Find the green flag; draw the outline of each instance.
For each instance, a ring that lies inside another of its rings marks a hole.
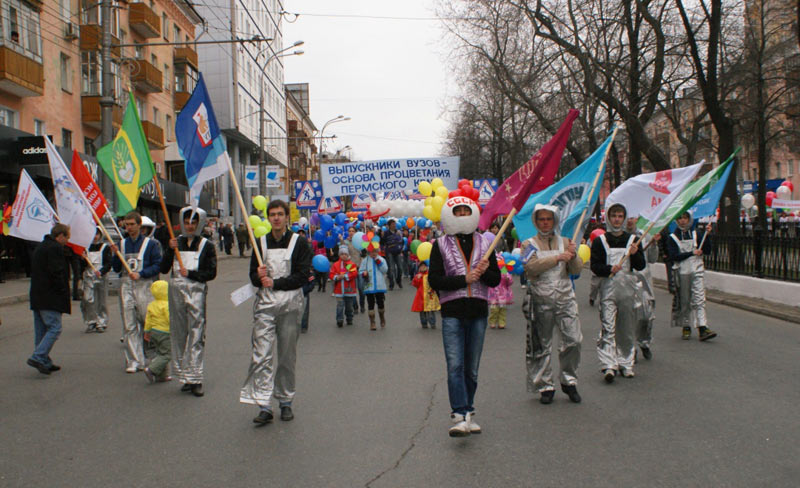
[[[721,164],[716,168],[687,185],[664,212],[655,221],[643,238],[647,240],[689,209],[704,195],[709,191],[720,178],[727,168],[734,163],[734,158],[741,148],[737,148],[726,161]],[[651,221],[641,216],[637,222],[637,228],[642,231],[650,226]]]
[[[117,216],[124,215],[136,208],[140,192],[140,188],[152,180],[155,173],[148,146],[134,101],[134,97],[131,92],[123,120],[122,125],[114,140],[98,150],[97,158],[102,168],[114,184],[117,192]]]

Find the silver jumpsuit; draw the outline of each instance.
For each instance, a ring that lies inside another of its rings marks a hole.
[[[629,263],[625,263],[620,271],[613,276],[603,278],[600,287],[600,298],[599,309],[601,325],[601,330],[597,345],[598,355],[602,371],[608,370],[619,371],[623,370],[632,371],[634,362],[635,348],[635,329],[636,321],[635,304],[638,285],[636,276],[631,272]],[[630,236],[625,248],[610,248],[604,234],[598,237],[601,241],[606,253],[606,265],[613,266],[619,263],[636,238],[634,234]]]
[[[181,383],[190,384],[199,384],[203,383],[206,318],[207,284],[179,275],[180,267],[175,257],[172,268],[168,290],[171,344],[174,370]],[[197,271],[200,257],[205,246],[212,245],[207,239],[202,237],[197,251],[179,251],[186,271]]]
[[[106,301],[107,289],[106,282],[107,284],[106,276],[97,277],[94,269],[99,270],[102,268],[103,254],[108,244],[103,244],[98,251],[87,251],[87,256],[93,267],[87,266],[82,277],[82,292],[81,307],[82,317],[85,323],[88,327],[103,330],[108,326],[108,318]]]
[[[577,369],[580,362],[580,352],[582,337],[580,322],[578,316],[578,305],[567,270],[566,262],[559,262],[552,268],[531,279],[529,288],[531,297],[531,312],[528,316],[529,340],[530,353],[526,355],[527,377],[527,387],[529,392],[554,391],[554,386],[551,361],[553,330],[557,327],[561,335],[559,357],[561,371],[560,378],[561,385],[577,385]],[[546,251],[540,250],[536,252],[538,258],[544,258],[564,253],[563,237],[556,236],[559,245],[558,249]]]
[[[650,263],[655,263],[658,258],[658,248],[656,243],[652,243],[645,251],[646,264],[643,270],[634,270],[633,272],[639,282],[639,296],[636,302],[637,306],[637,318],[636,337],[638,345],[643,348],[650,348],[652,341],[652,334],[655,317],[655,297],[651,272]]]
[[[673,263],[673,272],[675,273],[678,302],[677,316],[672,322],[672,326],[692,327],[693,317],[695,327],[707,327],[706,304],[704,277],[704,266],[702,256],[693,255],[681,261]],[[696,232],[692,230],[691,239],[680,240],[674,233],[669,235],[677,243],[681,252],[692,252],[698,249]]]
[[[291,403],[295,393],[295,378],[296,346],[299,335],[299,318],[303,311],[303,295],[302,288],[291,290],[278,290],[259,288],[254,304],[254,321],[252,335],[252,355],[247,377],[240,391],[240,402],[269,408],[272,395],[281,403]],[[274,279],[285,277],[291,275],[291,257],[298,238],[297,234],[293,234],[286,249],[267,249],[265,235],[261,239],[261,249],[265,249],[264,259],[268,275]],[[277,352],[277,367],[275,367],[276,357]]]
[[[145,369],[145,357],[143,349],[143,330],[148,304],[154,300],[149,288],[157,277],[143,278],[132,280],[124,271],[121,276],[120,293],[120,307],[123,325],[123,339],[125,350],[126,368]],[[139,253],[126,253],[124,239],[121,244],[121,251],[132,271],[140,273],[143,269],[144,257],[150,238],[144,238]]]

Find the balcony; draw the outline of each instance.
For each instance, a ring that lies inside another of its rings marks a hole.
[[[135,61],[138,65],[138,70],[132,76],[132,81],[135,88],[144,93],[156,93],[162,91],[163,75],[161,71],[149,62],[143,59],[139,59]]]
[[[100,51],[102,47],[102,26],[95,24],[82,24],[80,28],[80,49],[83,51]],[[111,53],[113,57],[119,58],[121,55],[121,47],[111,47]],[[117,45],[121,42],[118,37],[112,35],[111,38],[112,45]]]
[[[177,112],[181,110],[185,105],[188,101],[191,96],[191,93],[183,91],[175,91],[174,94],[174,110]]]
[[[150,149],[164,149],[165,146],[163,129],[151,122],[143,120],[141,121],[143,130]]]
[[[189,47],[177,47],[174,51],[174,65],[186,64],[192,67],[195,71],[199,70],[198,56],[197,52],[193,49]]]
[[[100,100],[101,96],[81,96],[81,115],[83,124],[99,130],[102,128],[102,122]],[[123,108],[116,104],[112,106],[112,123],[113,127],[117,128],[121,126],[123,117]]]
[[[10,93],[18,97],[25,97],[42,96],[44,81],[42,64],[11,49],[5,46],[0,46],[0,90]]]
[[[157,14],[145,3],[134,3],[129,5],[129,23],[130,29],[145,38],[155,38],[160,36],[161,32],[161,23]]]

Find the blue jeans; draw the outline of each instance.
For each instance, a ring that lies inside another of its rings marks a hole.
[[[336,297],[336,319],[338,324],[343,321],[345,316],[346,316],[348,324],[351,324],[353,320],[353,309],[356,301],[356,297],[350,296],[343,297]]]
[[[402,254],[392,254],[387,252],[386,256],[388,268],[389,287],[393,288],[396,282],[397,286],[402,286],[401,282],[402,276],[402,267],[403,259]]]
[[[358,303],[362,312],[366,309],[365,303],[364,282],[363,276],[358,272],[357,279],[358,299]]]
[[[35,331],[35,348],[31,359],[49,367],[52,363],[49,354],[53,346],[60,335],[62,327],[62,313],[50,310],[33,310],[34,325]]]
[[[310,294],[304,296],[304,311],[302,315],[301,322],[301,330],[307,330],[308,328],[309,313],[310,305]]]
[[[474,410],[473,403],[477,385],[479,366],[487,323],[487,316],[473,319],[460,319],[452,317],[442,317],[442,330],[444,350],[447,364],[448,387],[449,399],[452,412],[463,415]]]

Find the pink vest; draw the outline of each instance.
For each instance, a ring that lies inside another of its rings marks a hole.
[[[466,259],[455,236],[447,235],[437,239],[440,251],[442,255],[446,276],[466,275],[469,270],[478,263],[490,245],[478,232],[472,234],[473,240],[473,247],[469,267],[466,263]],[[439,290],[439,299],[441,304],[453,300],[463,298],[476,298],[488,301],[488,287],[479,281],[457,290]]]

